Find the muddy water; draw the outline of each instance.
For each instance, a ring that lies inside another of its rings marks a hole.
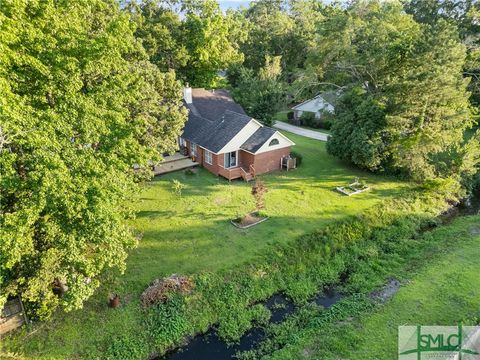
[[[250,350],[254,348],[256,344],[265,339],[265,334],[261,328],[253,328],[241,338],[239,343],[232,346],[229,346],[218,337],[214,329],[212,329],[205,334],[197,336],[190,341],[186,346],[169,353],[158,359],[175,360],[198,360],[229,359],[234,358],[237,352]],[[295,305],[281,294],[277,294],[262,303],[271,311],[270,323],[279,323],[283,321],[285,317],[295,311]],[[327,308],[333,305],[342,299],[342,295],[330,290],[312,299],[312,302]]]
[[[480,190],[479,190],[470,197],[462,202],[462,203],[457,207],[459,212],[459,216],[470,215],[478,215],[480,212]]]

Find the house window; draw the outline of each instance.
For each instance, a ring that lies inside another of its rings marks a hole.
[[[227,153],[224,154],[224,166],[225,168],[229,168],[237,166],[237,152],[235,151]]]
[[[191,154],[192,156],[196,156],[197,154],[197,145],[195,143],[191,143]]]
[[[212,165],[212,153],[210,151],[206,150],[205,149],[204,155],[204,159],[206,163]]]
[[[279,145],[277,144],[279,144],[279,140],[277,139],[272,139],[269,144],[269,146]]]

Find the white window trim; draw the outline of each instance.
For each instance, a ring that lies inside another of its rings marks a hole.
[[[191,152],[192,156],[197,156],[197,144],[196,144],[192,142],[191,145]]]
[[[213,159],[212,152],[211,152],[207,150],[205,150],[204,153],[204,159],[207,164],[212,165],[213,163]]]
[[[236,164],[233,166],[228,167],[222,166],[227,169],[235,168],[239,166],[238,163],[239,163],[238,154],[238,150],[235,151],[231,151],[231,152],[224,153],[224,158],[223,165],[225,165],[225,155],[231,156],[230,155],[230,153],[234,152],[236,153],[235,157],[236,161]]]
[[[273,150],[280,149],[286,147],[295,145],[295,143],[293,142],[280,132],[276,131],[259,149],[255,152],[255,155],[267,152]],[[279,145],[274,145],[270,147],[268,145],[273,138],[276,138],[280,140],[283,139],[280,143]],[[282,144],[282,143],[284,139],[285,143]]]
[[[179,143],[181,147],[185,147],[186,145],[186,141],[183,137],[179,137]]]

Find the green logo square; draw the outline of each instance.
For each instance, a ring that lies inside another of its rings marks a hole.
[[[399,360],[447,360],[480,360],[480,326],[399,326],[398,348]]]

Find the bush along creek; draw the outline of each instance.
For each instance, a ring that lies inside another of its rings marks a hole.
[[[370,297],[364,295],[381,288],[393,274],[399,279],[411,264],[424,261],[424,252],[432,253],[439,245],[421,241],[421,233],[440,224],[439,215],[446,212],[463,194],[457,183],[452,181],[438,181],[407,194],[402,198],[385,202],[357,216],[334,224],[319,231],[302,236],[289,244],[272,248],[267,253],[236,269],[222,272],[197,274],[192,277],[194,285],[192,291],[185,294],[174,292],[170,293],[166,301],[149,306],[145,311],[145,332],[132,334],[128,339],[113,339],[108,345],[107,351],[112,358],[121,353],[123,359],[166,354],[165,358],[187,358],[174,350],[179,347],[185,349],[184,354],[188,354],[188,343],[193,340],[192,345],[204,343],[210,347],[206,340],[221,341],[228,345],[238,345],[236,350],[255,352],[251,348],[256,341],[262,339],[264,331],[272,339],[271,332],[293,323],[302,324],[302,315],[310,311],[328,314],[346,314],[357,307],[370,306]],[[276,294],[281,294],[295,305],[296,311],[284,321],[277,323],[268,321],[283,306],[260,302],[270,298]],[[337,291],[345,295],[345,299],[327,309],[310,303],[324,288],[337,283]],[[248,334],[254,340],[242,347],[241,338],[256,326],[260,335]],[[274,349],[282,344],[278,342],[272,345],[260,345],[259,349]],[[203,338],[194,337],[200,334],[208,334]]]
[[[259,311],[259,317],[254,326],[234,344],[229,344],[221,339],[214,328],[211,329],[205,334],[200,335],[191,340],[186,347],[177,349],[168,353],[158,359],[180,360],[193,359],[201,360],[218,359],[228,359],[234,357],[241,356],[241,352],[256,354],[253,350],[258,344],[267,339],[268,334],[267,330],[273,325],[283,323],[285,319],[295,312],[297,308],[294,303],[281,294],[277,294],[260,304],[253,305],[251,309],[255,311]],[[324,293],[320,294],[311,300],[311,304],[317,305],[317,308],[328,308],[341,300],[342,295],[329,289]]]

